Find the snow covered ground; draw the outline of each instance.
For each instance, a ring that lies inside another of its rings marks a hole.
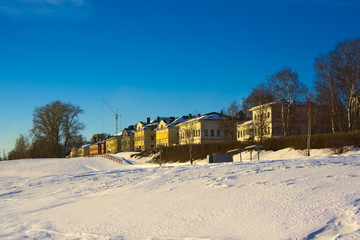
[[[65,239],[158,240],[269,239],[360,239],[360,150],[354,150],[341,156],[329,155],[331,151],[319,150],[312,150],[312,157],[304,157],[304,153],[289,149],[285,149],[277,152],[263,152],[260,157],[260,161],[248,161],[248,156],[244,153],[242,162],[215,164],[201,164],[205,161],[198,161],[196,165],[182,164],[174,164],[162,167],[147,163],[143,160],[130,159],[130,153],[123,153],[119,155],[134,163],[122,165],[103,158],[45,159],[23,160],[0,162],[0,239]]]

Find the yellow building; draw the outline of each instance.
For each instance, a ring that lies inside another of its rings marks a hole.
[[[253,122],[254,121],[250,120],[245,122],[237,124],[237,140],[240,141],[247,141],[252,140],[254,139]]]
[[[155,129],[157,128],[159,123],[162,120],[169,119],[171,118],[165,117],[157,117],[157,118],[151,121],[150,122],[150,118],[148,118],[146,123],[141,122],[141,121],[136,124],[134,138],[134,146],[135,150],[139,151],[143,151],[149,149],[150,149],[156,146],[156,133]]]
[[[70,157],[72,158],[80,156],[79,155],[79,149],[74,147],[74,148],[71,149]]]
[[[81,157],[85,156],[89,156],[90,152],[90,144],[86,144],[82,146],[81,146],[78,151],[78,156]]]
[[[134,151],[134,138],[135,130],[133,129],[124,129],[122,133],[121,146],[122,151],[126,152],[133,151]]]
[[[113,154],[114,154],[121,151],[121,141],[122,137],[121,134],[118,134],[118,135],[111,137],[107,139],[106,140],[106,153]]]
[[[193,118],[179,124],[178,123],[179,133],[179,142],[181,145],[190,144],[196,144],[214,142],[222,142],[231,140],[231,134],[229,134],[228,124],[231,119],[224,115],[214,112]],[[235,126],[233,130],[234,133],[236,131]]]
[[[308,113],[309,109],[307,103],[302,102],[288,101],[284,100],[282,103],[285,107],[290,106],[290,110],[289,121],[285,124],[282,120],[282,108],[279,101],[269,103],[257,106],[250,109],[252,113],[252,120],[244,123],[238,124],[237,129],[237,140],[242,141],[253,139],[257,141],[266,138],[288,135],[298,135],[307,134]],[[312,130],[313,133],[320,133],[324,132],[324,127],[319,124],[321,121],[317,122],[316,118],[320,118],[323,115],[321,107],[315,105],[312,110],[311,120],[313,125]],[[286,128],[287,134],[283,133]],[[287,112],[283,113],[287,115]]]
[[[177,126],[179,124],[183,122],[188,118],[185,117],[181,117],[177,118],[173,118],[161,120],[156,130],[156,146],[172,146],[178,144],[179,144],[179,130]]]

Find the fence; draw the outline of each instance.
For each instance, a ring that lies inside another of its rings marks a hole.
[[[108,154],[100,154],[98,155],[91,155],[88,157],[101,157],[117,162],[121,164],[125,163],[123,162],[125,161],[121,158]]]

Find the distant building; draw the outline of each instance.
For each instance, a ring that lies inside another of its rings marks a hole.
[[[150,122],[150,118],[148,118],[146,123],[142,122],[141,121],[137,123],[135,127],[134,142],[134,149],[140,151],[150,149],[156,146],[156,132],[155,130],[158,126],[161,120],[170,119],[169,117],[159,117],[155,119],[151,121]]]
[[[253,120],[238,124],[237,129],[237,139],[240,141],[252,140],[253,139],[257,141],[264,138],[284,136],[284,127],[286,127],[289,135],[298,135],[307,134],[308,128],[308,117],[309,107],[307,103],[303,102],[289,101],[283,100],[282,104],[287,106],[291,104],[291,108],[288,125],[284,125],[281,115],[282,115],[281,106],[280,102],[278,101],[256,106],[250,109],[252,113],[252,119]],[[311,111],[312,133],[322,133],[326,132],[326,126],[322,124],[322,119],[324,115],[324,107],[313,105]]]
[[[78,150],[78,156],[81,157],[85,156],[89,156],[90,152],[90,145],[92,144],[85,144],[81,146]]]
[[[70,157],[72,158],[80,156],[79,155],[79,148],[74,147],[72,149],[71,147]]]
[[[171,146],[179,144],[179,130],[177,126],[179,124],[187,120],[189,118],[185,117],[181,117],[174,119],[176,118],[165,119],[161,120],[156,129],[156,146]]]
[[[134,128],[126,129],[124,129],[122,133],[121,146],[121,150],[125,152],[134,151],[134,136],[135,132]]]
[[[116,135],[109,138],[105,140],[106,144],[106,153],[113,154],[114,154],[121,151],[121,145],[122,137],[122,132],[117,134]]]
[[[100,142],[105,140],[106,137],[105,134],[94,134],[91,139],[91,142],[94,143]]]
[[[238,124],[237,127],[237,140],[240,141],[246,141],[253,140],[254,138],[254,136],[253,121],[251,120],[244,122]]]
[[[228,123],[231,119],[229,117],[219,113],[214,112],[195,117],[188,120],[177,125],[179,129],[179,142],[181,145],[188,144],[197,144],[215,142],[222,142],[231,140],[231,136],[232,135],[228,134],[229,129],[227,129]],[[236,131],[235,126],[232,132]]]

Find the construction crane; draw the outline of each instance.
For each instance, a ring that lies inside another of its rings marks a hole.
[[[103,101],[110,110],[115,116],[116,120],[116,131],[115,135],[116,134],[118,133],[118,117],[119,119],[118,109],[116,109],[116,113],[104,99]]]

